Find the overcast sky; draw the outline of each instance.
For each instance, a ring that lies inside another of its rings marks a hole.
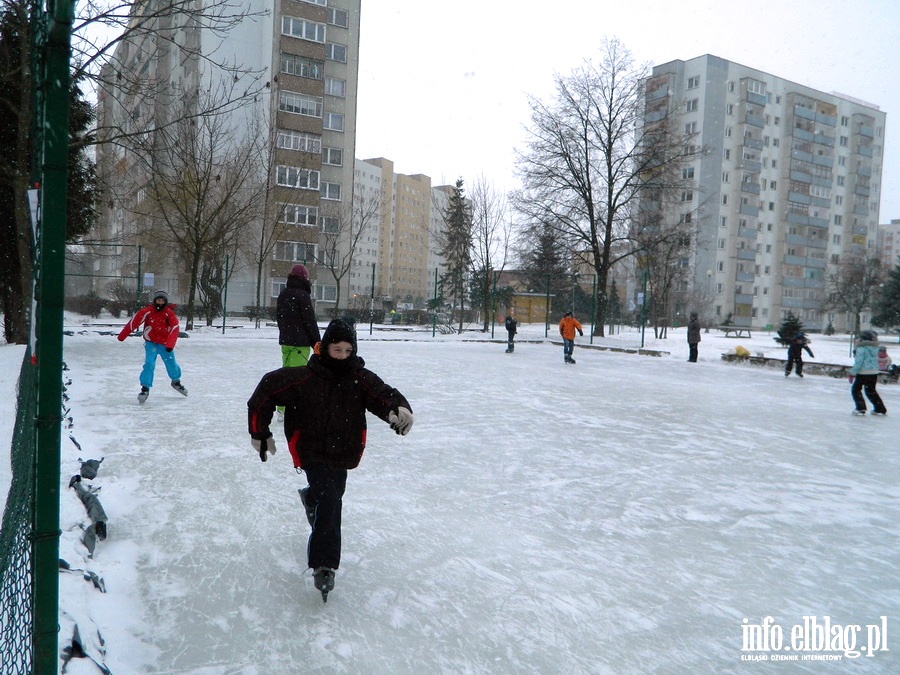
[[[607,35],[619,38],[639,63],[657,64],[711,54],[826,92],[839,92],[878,106],[887,116],[880,223],[900,217],[900,136],[895,115],[900,109],[900,4],[893,0],[800,0],[735,3],[702,0],[623,2],[608,0],[564,0],[560,2],[536,2],[532,0],[456,0],[450,4],[416,0],[362,0],[357,145],[357,158],[386,157],[394,161],[397,173],[430,175],[435,184],[450,183],[460,176],[470,183],[482,174],[501,189],[513,189],[514,147],[521,146],[528,117],[526,95],[551,96],[553,73],[567,74],[584,59],[597,59],[600,40]]]

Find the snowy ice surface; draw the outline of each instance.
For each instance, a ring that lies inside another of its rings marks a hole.
[[[136,400],[143,350],[137,337],[122,343],[87,329],[65,339],[73,423],[62,430],[62,558],[104,578],[105,595],[76,573],[61,574],[61,647],[77,621],[86,645],[116,673],[276,674],[285,673],[577,673],[822,672],[900,672],[900,589],[898,585],[900,517],[900,385],[880,385],[889,416],[853,418],[847,381],[819,376],[786,379],[779,370],[723,363],[720,353],[738,344],[774,357],[785,353],[766,333],[748,340],[703,333],[698,364],[687,363],[684,328],[646,345],[671,352],[660,357],[584,349],[590,338],[577,338],[576,366],[562,363],[562,347],[544,339],[544,325],[522,326],[515,354],[505,354],[505,332],[452,336],[360,329],[360,352],[369,367],[408,396],[415,414],[415,428],[404,438],[370,415],[369,443],[361,466],[350,473],[344,504],[343,561],[326,605],[313,587],[305,556],[308,528],[296,490],[306,482],[294,472],[279,429],[279,453],[265,464],[253,453],[246,430],[246,401],[262,374],[281,365],[275,328],[199,329],[176,348],[189,398],[174,393],[160,363],[151,396],[143,407]],[[742,650],[743,623],[758,624],[767,616],[786,633],[809,616],[841,625],[860,624],[856,648],[865,648],[868,627],[887,617],[890,650],[837,663],[748,663]],[[68,480],[79,468],[78,458],[105,458],[94,481],[109,519],[109,536],[90,558],[80,540],[88,520]],[[0,346],[0,439],[7,448],[13,415],[12,392],[22,347]],[[812,336],[815,361],[851,363],[847,336]],[[641,334],[628,330],[594,344],[638,346]],[[88,660],[68,665],[74,675],[99,672]],[[0,489],[8,486],[8,461],[0,465]]]

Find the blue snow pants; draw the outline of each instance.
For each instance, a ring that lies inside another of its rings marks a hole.
[[[330,469],[321,464],[304,468],[310,488],[307,498],[307,504],[314,505],[315,513],[307,550],[309,567],[314,570],[319,567],[339,568],[341,549],[341,523],[342,499],[346,485],[348,470]]]
[[[181,369],[175,358],[174,351],[169,353],[163,345],[144,340],[145,352],[145,360],[140,377],[140,383],[142,387],[152,388],[157,357],[162,359],[169,377],[174,381],[180,380],[182,373]]]

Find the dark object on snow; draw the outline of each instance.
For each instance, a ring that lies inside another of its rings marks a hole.
[[[85,652],[78,627],[76,623],[73,633],[71,643],[63,648],[62,653],[62,665],[61,672],[66,673],[67,667],[70,660],[74,658],[86,658],[96,665],[103,675],[111,675],[111,671],[108,667]],[[99,645],[103,645],[103,638],[98,634]]]
[[[83,486],[79,475],[72,477],[69,486],[75,489],[79,498],[83,503],[92,522],[90,526],[86,528],[84,537],[82,541],[92,556],[96,548],[96,539],[105,540],[107,536],[107,516],[95,492]]]
[[[106,593],[105,583],[104,580],[95,573],[91,571],[78,568],[72,568],[66,560],[59,558],[59,566],[61,570],[68,571],[75,573],[81,573],[86,581],[91,581],[95,587],[103,593]]]
[[[104,458],[99,460],[91,459],[83,461],[79,457],[79,461],[82,461],[80,472],[80,477],[90,479],[96,478],[100,465]]]

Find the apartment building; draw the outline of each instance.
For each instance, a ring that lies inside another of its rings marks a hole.
[[[380,190],[382,207],[380,216],[362,234],[357,245],[354,266],[350,281],[350,292],[359,307],[367,307],[373,292],[372,278],[374,273],[374,294],[378,308],[409,309],[423,309],[434,294],[435,270],[442,265],[434,235],[443,227],[442,211],[447,208],[447,186],[432,187],[430,177],[420,174],[408,175],[395,173],[393,161],[385,158],[356,159],[356,188],[358,195]]]
[[[892,219],[888,224],[880,224],[878,230],[878,250],[880,254],[883,268],[888,271],[892,270],[900,264],[900,234],[900,219]]]
[[[261,227],[277,232],[270,259],[263,266],[263,304],[273,304],[293,263],[302,262],[309,266],[320,313],[325,313],[338,296],[336,275],[330,273],[336,257],[326,244],[327,236],[338,234],[349,217],[353,196],[360,15],[360,0],[288,0],[274,5],[263,0],[249,0],[235,7],[246,13],[246,17],[223,32],[198,28],[198,22],[178,15],[155,19],[154,31],[121,41],[105,81],[110,84],[99,93],[98,118],[100,128],[125,131],[156,128],[167,121],[172,110],[197,91],[220,91],[226,84],[236,104],[230,106],[231,144],[220,152],[225,156],[251,136],[264,139],[267,160],[259,179],[268,185],[265,208],[258,209],[260,222],[246,228],[247,239],[257,238]],[[151,242],[143,240],[138,206],[144,196],[145,175],[127,143],[98,146],[98,170],[116,187],[102,211],[94,239],[119,245],[117,254],[97,256],[101,278],[123,277],[167,289],[176,302],[184,302],[188,282],[176,256],[153,256]],[[252,260],[253,242],[248,242],[231,262],[234,272],[229,285],[229,310],[254,304],[256,270]],[[145,247],[142,261],[136,258],[137,245]],[[253,96],[241,101],[241,92],[254,91]],[[155,39],[155,31],[164,31],[165,39]],[[222,64],[230,64],[239,70],[222,70]],[[153,86],[134,87],[142,79]],[[139,4],[140,12],[155,2]]]
[[[822,311],[829,267],[849,254],[874,254],[879,213],[885,125],[885,114],[876,106],[845,95],[819,91],[774,75],[706,54],[688,61],[676,60],[654,67],[646,83],[648,121],[663,108],[677,117],[677,129],[690,137],[697,150],[682,174],[691,179],[695,188],[685,191],[685,201],[672,209],[694,214],[700,229],[690,262],[688,286],[710,322],[721,322],[730,317],[736,325],[759,327],[777,326],[788,312],[798,315],[809,330],[823,329],[830,321],[837,330],[847,330],[849,317]],[[678,212],[666,216],[677,223]]]

